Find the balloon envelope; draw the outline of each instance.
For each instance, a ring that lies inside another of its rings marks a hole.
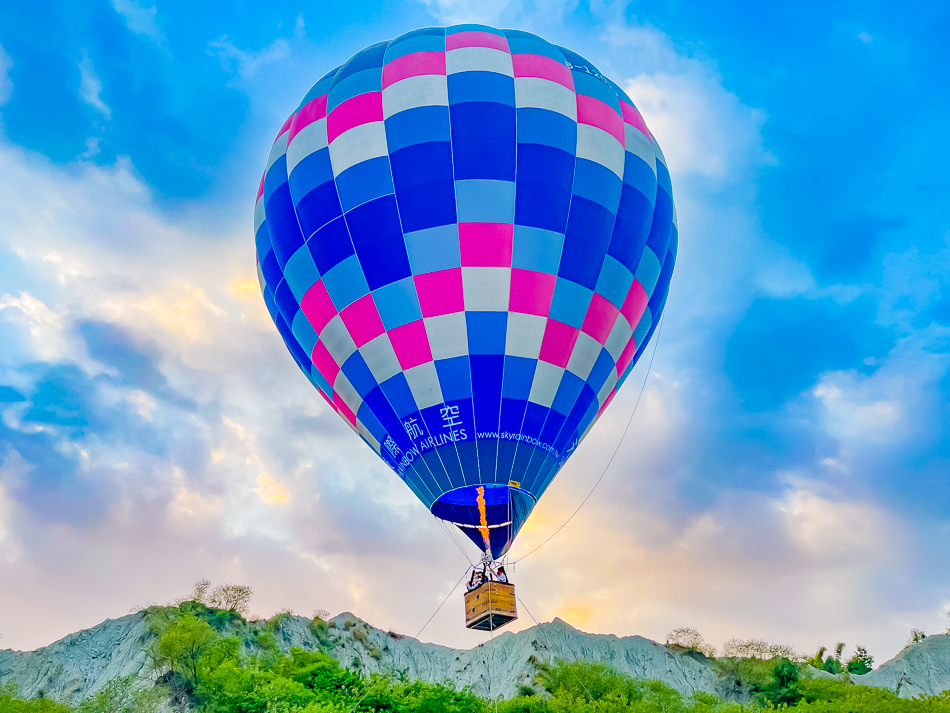
[[[269,155],[254,211],[260,283],[268,310],[294,359],[323,397],[395,471],[436,516],[459,526],[479,547],[497,557],[506,551],[540,496],[623,383],[653,333],[666,300],[678,242],[670,178],[659,148],[629,96],[582,57],[528,33],[472,25],[418,30],[366,48],[318,81],[283,125]]]

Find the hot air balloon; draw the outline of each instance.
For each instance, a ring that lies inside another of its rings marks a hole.
[[[490,560],[502,558],[546,488],[610,402],[649,342],[665,305],[676,254],[677,232],[669,173],[659,147],[630,97],[582,56],[529,33],[477,25],[420,29],[365,48],[318,80],[277,133],[258,192],[254,218],[259,279],[266,306],[292,356],[320,394],[437,517],[460,528]]]

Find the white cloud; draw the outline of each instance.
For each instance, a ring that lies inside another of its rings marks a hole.
[[[674,48],[668,36],[656,29],[611,23],[603,36],[610,53],[605,59],[610,72],[635,103],[660,144],[674,177],[696,175],[722,182],[746,181],[752,171],[773,163],[775,159],[764,147],[761,131],[767,117],[763,110],[746,106],[738,97],[723,86],[721,77],[701,61],[681,55]]]
[[[148,600],[179,597],[198,577],[249,582],[260,592],[254,606],[266,613],[289,603],[308,613],[317,605],[338,611],[355,608],[352,592],[380,591],[420,556],[428,563],[416,569],[418,578],[434,577],[442,585],[444,564],[455,573],[457,553],[412,494],[321,400],[293,363],[263,308],[253,271],[253,240],[244,215],[219,225],[217,234],[161,214],[125,159],[106,167],[80,161],[65,168],[0,142],[0,213],[5,216],[0,255],[17,265],[16,291],[2,297],[0,325],[29,346],[31,351],[5,349],[0,381],[28,394],[41,371],[15,368],[38,360],[79,364],[82,373],[112,375],[94,387],[106,411],[128,416],[115,430],[132,429],[130,438],[112,443],[109,437],[56,441],[58,448],[81,459],[84,484],[107,491],[111,509],[95,526],[52,526],[36,521],[25,507],[17,520],[2,519],[5,543],[21,542],[23,556],[11,562],[0,559],[0,611],[25,611],[50,605],[52,599],[32,596],[36,590],[80,592],[69,615],[29,628],[0,617],[6,644],[29,648]],[[138,384],[124,385],[116,368],[93,361],[73,326],[79,320],[107,321],[156,353],[158,376],[169,384],[162,392]],[[399,603],[366,598],[360,612],[378,623],[406,629],[431,614],[427,597]],[[149,563],[162,576],[125,577],[140,567],[142,551],[154,551],[154,542],[177,543],[172,549],[197,553],[186,563],[173,556]],[[4,426],[26,433],[15,404],[3,409]],[[103,581],[115,578],[125,582],[104,599],[98,595]],[[196,412],[163,395],[170,391],[199,404]],[[4,467],[0,480],[7,488],[13,475]],[[287,586],[285,572],[295,571],[294,582]],[[66,340],[54,350],[56,333]]]
[[[807,653],[838,640],[866,644],[882,660],[897,651],[907,635],[903,623],[869,628],[867,622],[886,618],[911,619],[919,615],[911,602],[913,565],[900,554],[915,547],[903,524],[877,506],[863,501],[827,499],[805,489],[788,490],[772,498],[734,490],[719,503],[681,521],[675,509],[654,499],[650,480],[628,473],[638,484],[633,488],[621,486],[622,473],[614,473],[615,480],[598,493],[562,533],[531,558],[514,567],[515,582],[526,584],[521,590],[535,617],[546,621],[556,615],[585,630],[621,635],[639,634],[660,641],[676,626],[695,626],[716,646],[733,637],[755,636],[790,644]],[[551,514],[548,502],[538,507],[548,514],[548,531],[558,526],[570,512],[569,506]],[[883,592],[876,583],[885,570],[900,585]]]
[[[88,137],[85,142],[86,146],[86,151],[81,154],[78,158],[86,159],[93,158],[101,152],[100,144],[101,140],[101,137]]]
[[[823,498],[807,490],[799,489],[787,492],[777,504],[793,542],[806,557],[828,565],[866,558],[879,558],[894,547],[889,541],[900,527],[889,514],[877,507],[866,503],[850,502],[838,502]]]
[[[104,102],[101,97],[102,83],[95,71],[91,60],[87,52],[83,50],[81,60],[78,65],[80,72],[79,96],[82,101],[99,112],[107,121],[111,119],[111,110]]]
[[[873,42],[876,38],[872,35],[865,31],[860,31],[856,37],[863,43],[868,44]]]
[[[441,22],[447,25],[469,23],[479,23],[490,24],[498,22],[506,12],[517,11],[520,7],[519,0],[466,0],[420,0],[430,12]]]
[[[827,374],[813,390],[814,395],[824,407],[826,418],[826,431],[834,437],[854,442],[878,441],[895,437],[906,415],[898,399],[868,398],[867,391],[856,384],[861,381],[852,373]]]
[[[13,66],[12,60],[0,44],[0,107],[10,100],[14,88],[9,73]]]
[[[7,310],[15,310],[15,320],[26,327],[31,337],[35,358],[47,361],[59,360],[66,352],[67,337],[63,333],[63,322],[62,315],[56,313],[41,301],[26,292],[20,292],[17,297],[7,294],[0,296],[0,314]]]
[[[252,77],[263,66],[285,58],[290,54],[290,46],[286,39],[278,38],[266,47],[256,52],[241,50],[226,37],[222,37],[220,40],[209,42],[212,52],[226,69],[244,78]]]
[[[14,562],[20,555],[20,545],[13,537],[13,522],[14,502],[7,494],[3,482],[0,482],[0,562]],[[0,474],[6,466],[5,462],[0,461]]]
[[[769,162],[770,156],[762,149],[760,131],[765,119],[764,112],[744,106],[734,94],[725,90],[716,79],[697,72],[674,75],[665,73],[639,74],[628,81],[624,88],[640,110],[649,127],[660,143],[672,173],[680,176],[695,174],[720,181],[733,180],[743,175],[736,170]]]
[[[125,20],[129,30],[136,34],[148,37],[160,44],[164,42],[163,34],[156,22],[157,8],[153,6],[147,8],[132,0],[112,0],[113,7]]]

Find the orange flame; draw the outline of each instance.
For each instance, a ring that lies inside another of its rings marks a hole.
[[[490,552],[491,548],[489,536],[489,530],[487,520],[486,505],[484,497],[485,490],[484,486],[477,487],[477,502],[480,519],[480,525],[479,530],[482,535],[486,552]]]

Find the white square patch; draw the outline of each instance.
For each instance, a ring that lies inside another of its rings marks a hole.
[[[367,160],[388,155],[388,150],[384,122],[376,121],[353,127],[335,138],[329,145],[330,156],[334,177],[338,176],[348,168]]]
[[[576,121],[577,117],[577,109],[575,92],[557,83],[543,78],[527,77],[516,77],[515,82],[515,102],[517,108],[525,108],[529,107],[545,109],[559,113]]]
[[[377,382],[381,384],[402,370],[387,333],[384,333],[360,347],[359,351]]]
[[[534,359],[538,359],[545,329],[547,318],[535,315],[511,312],[508,315],[506,346],[505,353],[509,355]]]
[[[402,111],[423,106],[448,106],[448,95],[446,77],[439,75],[422,75],[404,79],[382,90],[382,101],[384,118],[388,118]]]
[[[299,162],[311,154],[328,146],[327,138],[326,117],[311,123],[298,132],[288,146],[287,151],[287,171],[289,175]]]
[[[319,335],[319,341],[324,344],[330,354],[338,365],[342,365],[346,360],[356,349],[355,343],[339,314],[336,314],[327,324]]]
[[[616,320],[613,327],[604,345],[616,364],[633,334],[633,329],[621,314]]]
[[[542,361],[538,361],[532,386],[529,396],[529,401],[550,408],[555,398],[565,369]]]
[[[583,332],[579,332],[578,337],[566,368],[583,380],[586,381],[601,351],[602,347],[599,342]]]
[[[468,355],[467,325],[464,311],[423,319],[429,340],[430,347],[434,360],[444,359]]]
[[[514,75],[511,55],[506,52],[492,48],[480,47],[467,47],[446,51],[446,68],[447,74],[451,74],[468,71],[479,71],[499,73],[510,77]]]
[[[508,310],[511,278],[511,268],[505,267],[462,267],[462,276],[465,311],[491,311],[504,312]]]
[[[420,410],[444,402],[437,371],[433,362],[428,362],[407,370],[404,373],[417,406]]]
[[[354,414],[358,411],[363,401],[359,394],[341,370],[337,375],[333,385],[335,395],[338,395]]]

